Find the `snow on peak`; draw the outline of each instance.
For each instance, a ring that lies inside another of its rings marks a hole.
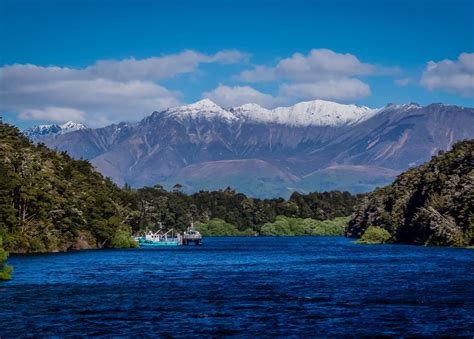
[[[308,126],[312,125],[321,126],[334,126],[357,123],[367,119],[374,115],[379,111],[363,106],[351,105],[347,105],[321,100],[315,100],[313,101],[301,102],[289,107],[279,107],[272,110],[268,110],[255,104],[248,104],[237,107],[233,109],[236,114],[247,119],[262,122],[283,124],[295,126]]]
[[[228,120],[235,120],[236,118],[232,113],[222,108],[209,99],[204,99],[197,102],[187,105],[174,107],[164,111],[169,115],[183,118],[187,117],[195,119],[196,118],[200,118],[211,119],[220,118]]]
[[[62,131],[66,131],[67,130],[68,132],[73,131],[84,129],[86,129],[86,126],[81,123],[79,123],[71,121],[67,121],[67,122],[61,125],[59,125]]]
[[[318,125],[322,126],[331,125],[333,126],[356,123],[367,119],[374,115],[377,111],[364,106],[350,105],[346,105],[328,101],[320,100],[315,100],[313,101],[301,102],[289,107],[281,107],[274,110],[279,120],[283,123],[288,123],[294,125]]]
[[[86,126],[81,123],[77,123],[72,121],[69,121],[65,123],[60,125],[59,124],[41,125],[33,126],[24,130],[23,129],[23,134],[32,140],[36,140],[40,138],[52,135],[60,134],[64,134],[75,131],[79,130],[86,129]]]
[[[263,123],[272,123],[289,125],[294,126],[334,126],[354,124],[368,119],[377,113],[380,109],[372,109],[364,106],[350,105],[346,105],[328,101],[320,100],[301,102],[289,107],[279,107],[271,110],[254,103],[250,103],[235,107],[228,110],[224,109],[209,99],[204,99],[192,104],[174,107],[166,110],[164,113],[170,116],[181,118],[202,119],[223,119],[227,121],[234,121],[241,120],[258,122]]]
[[[390,103],[386,105],[383,109],[393,109],[405,111],[413,109],[417,109],[422,107],[421,105],[415,102],[409,102],[411,103],[402,104]]]
[[[238,118],[242,118],[262,122],[268,122],[272,120],[272,111],[265,108],[257,104],[252,103],[248,103],[231,109],[231,110]]]

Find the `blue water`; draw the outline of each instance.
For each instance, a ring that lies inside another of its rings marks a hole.
[[[260,336],[265,335],[290,336],[401,335],[472,336],[474,332],[474,250],[393,245],[354,245],[351,240],[338,237],[273,237],[269,238],[206,238],[202,247],[163,248],[146,250],[113,250],[89,251],[61,254],[12,257],[10,263],[15,266],[14,280],[0,285],[0,337],[24,335],[44,336],[91,335],[118,336]]]

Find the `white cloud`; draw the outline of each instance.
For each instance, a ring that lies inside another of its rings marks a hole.
[[[206,55],[190,50],[188,50],[178,54],[159,57],[155,57],[138,60],[131,58],[119,61],[110,60],[100,61],[84,70],[87,73],[92,77],[103,77],[109,79],[114,79],[123,81],[140,79],[141,80],[160,80],[170,78],[180,74],[194,72],[200,64],[209,63],[213,63],[230,64],[239,62],[247,58],[247,55],[241,52],[233,50],[229,51],[221,51],[213,55]]]
[[[277,80],[278,78],[274,68],[259,65],[252,70],[243,70],[237,78],[244,82],[260,82]]]
[[[415,82],[416,81],[412,78],[408,77],[405,78],[395,79],[393,83],[399,86],[407,86]]]
[[[217,62],[225,64],[231,64],[238,63],[242,61],[247,61],[250,57],[249,53],[244,53],[240,51],[236,50],[224,50],[218,52],[212,56],[211,56],[207,62]]]
[[[421,79],[421,84],[426,88],[430,90],[441,90],[459,94],[468,97],[474,97],[474,53],[462,53],[458,58],[458,60],[453,61],[447,59],[439,62],[429,61]]]
[[[78,121],[83,121],[85,113],[79,110],[61,107],[45,107],[44,109],[40,110],[35,109],[31,110],[26,110],[20,113],[19,118],[22,120],[45,120],[58,122],[62,122],[67,120]]]
[[[256,66],[251,70],[245,70],[240,73],[238,80],[245,82],[284,81],[279,88],[278,101],[293,102],[297,99],[304,100],[321,99],[343,101],[357,100],[371,95],[370,86],[361,80],[354,77],[372,75],[393,75],[399,73],[399,67],[383,67],[372,64],[361,62],[356,56],[349,53],[338,53],[328,49],[312,49],[308,54],[294,53],[291,57],[280,60],[274,67],[263,65]]]
[[[313,49],[306,56],[300,53],[294,53],[291,57],[283,59],[274,67],[261,66],[257,66],[252,70],[243,71],[240,76],[241,81],[253,82],[281,79],[288,79],[296,81],[315,81],[360,75],[368,75],[376,73],[376,66],[367,63],[363,63],[354,55],[347,53],[346,54],[338,53],[328,49]]]
[[[281,98],[276,98],[271,95],[263,93],[249,86],[237,86],[231,87],[223,85],[220,85],[213,90],[203,94],[203,98],[208,98],[223,107],[234,107],[249,103],[255,103],[267,108],[271,108],[277,105],[281,102]]]
[[[369,96],[372,94],[369,86],[363,82],[357,79],[347,78],[341,79],[332,79],[308,83],[282,84],[280,88],[281,95],[290,99],[305,100],[320,99],[342,101],[351,101]]]
[[[89,125],[96,126],[121,121],[133,121],[149,114],[155,110],[163,109],[180,103],[178,99],[180,93],[169,90],[153,82],[136,80],[127,82],[121,82],[104,79],[97,79],[87,80],[70,80],[48,81],[44,83],[35,82],[18,86],[11,90],[1,90],[0,99],[2,103],[2,110],[20,112],[20,118],[24,120],[41,120],[64,121],[73,120],[85,122]],[[84,112],[72,119],[70,112]],[[63,108],[57,112],[53,112],[54,106]]]
[[[279,94],[276,96],[261,92],[249,86],[231,86],[220,85],[211,91],[203,93],[202,97],[210,99],[223,107],[234,107],[249,103],[255,103],[269,109],[281,105],[293,104],[302,100],[312,100],[317,99],[332,100],[340,102],[350,102],[370,95],[371,91],[369,86],[363,82],[357,79],[347,78],[341,79],[332,79],[309,83],[304,83],[282,84],[279,88]]]
[[[97,61],[94,65],[79,69],[53,66],[45,67],[28,64],[7,65],[0,68],[0,112],[17,112],[21,119],[61,121],[74,120],[83,121],[92,126],[102,125],[113,122],[136,120],[153,112],[180,104],[180,92],[169,90],[155,82],[198,70],[200,64],[211,63],[227,64],[239,62],[246,59],[247,55],[236,50],[222,51],[209,55],[190,50],[177,54],[138,60],[133,58],[118,61],[110,60]]]

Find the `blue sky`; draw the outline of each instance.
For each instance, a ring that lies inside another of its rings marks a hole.
[[[252,101],[268,107],[291,104],[302,100],[321,99],[378,107],[390,102],[402,103],[414,101],[425,105],[436,101],[473,107],[474,83],[474,1],[468,1],[233,1],[21,1],[0,0],[0,113],[6,121],[23,127],[42,122],[81,120],[95,127],[123,120],[137,120],[152,112],[174,104],[189,103],[207,96],[223,106],[232,106]]]

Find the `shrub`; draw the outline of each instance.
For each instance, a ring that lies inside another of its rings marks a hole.
[[[369,226],[362,236],[357,242],[359,244],[383,244],[388,242],[391,237],[390,233],[386,230],[384,228],[373,226]]]
[[[204,236],[252,236],[256,233],[250,229],[248,229],[241,231],[235,226],[229,223],[228,223],[221,219],[216,218],[212,219],[206,223],[196,222],[195,226],[196,230],[200,232]]]
[[[13,270],[11,266],[6,265],[6,261],[8,257],[8,252],[6,252],[3,248],[3,242],[1,237],[0,240],[0,281],[3,281],[11,279],[11,274]]]
[[[129,229],[128,229],[124,227],[120,229],[119,229],[112,238],[111,240],[110,247],[115,248],[137,248],[138,246],[137,242],[131,237],[131,233]]]

